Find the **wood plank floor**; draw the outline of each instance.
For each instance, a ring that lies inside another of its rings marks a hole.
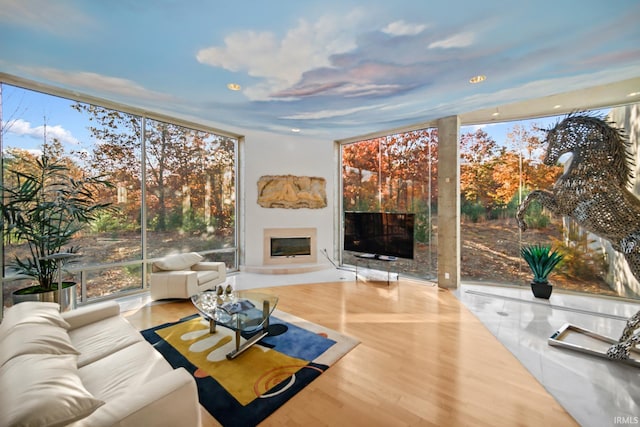
[[[260,289],[279,296],[279,309],[361,340],[359,345],[262,423],[263,426],[576,426],[573,419],[517,360],[449,291],[412,281],[401,280],[390,284],[373,282],[342,282],[296,285]],[[147,306],[137,311],[125,313],[131,323],[142,329],[180,318],[196,312],[188,300],[164,304]],[[219,425],[203,408],[203,426]]]

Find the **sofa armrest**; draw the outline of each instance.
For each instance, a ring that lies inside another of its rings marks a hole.
[[[90,415],[73,425],[74,427],[85,426],[98,427],[105,426],[137,427],[142,426],[172,427],[177,426],[197,427],[201,426],[201,414],[196,383],[193,377],[183,368],[178,368],[137,387],[127,393],[107,402]]]
[[[190,283],[190,282],[197,283],[197,272],[190,270],[181,270],[177,271],[161,271],[150,274],[150,285],[154,286],[154,283],[162,284],[166,284],[172,286],[183,286]]]
[[[191,271],[213,271],[217,270],[222,278],[226,273],[226,264],[223,262],[198,262],[191,267]]]
[[[107,301],[81,307],[77,309],[62,313],[62,317],[69,323],[71,330],[111,317],[120,315],[120,307],[118,303],[114,301]]]

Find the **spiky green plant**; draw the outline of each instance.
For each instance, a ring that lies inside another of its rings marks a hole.
[[[98,189],[113,186],[101,177],[73,178],[69,166],[62,161],[43,154],[38,158],[24,158],[19,167],[7,170],[9,185],[0,185],[3,199],[0,209],[4,225],[3,229],[5,241],[14,240],[19,243],[26,243],[30,254],[22,258],[16,258],[8,263],[17,273],[37,279],[39,286],[36,291],[48,291],[57,289],[56,277],[59,266],[55,260],[42,260],[50,255],[63,252],[74,253],[76,248],[71,247],[65,250],[62,248],[72,242],[73,236],[95,219],[99,213],[110,209],[110,203],[102,203],[98,201]]]
[[[535,245],[527,245],[521,248],[521,255],[530,267],[534,275],[533,282],[545,284],[548,283],[548,276],[561,260],[563,259],[564,255],[560,254],[557,250],[551,250],[551,245],[533,244]]]

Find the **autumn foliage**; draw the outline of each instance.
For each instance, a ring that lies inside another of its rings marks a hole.
[[[438,137],[436,128],[415,131],[387,136],[345,145],[342,151],[344,209],[360,211],[404,211],[422,214],[428,209],[437,210]],[[551,187],[561,172],[561,166],[549,167],[542,164],[544,133],[533,124],[529,128],[516,123],[507,135],[506,141],[497,142],[482,128],[462,134],[460,140],[460,179],[463,220],[477,221],[512,216],[519,201],[530,189]]]

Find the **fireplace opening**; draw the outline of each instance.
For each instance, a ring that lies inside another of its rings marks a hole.
[[[270,257],[286,257],[307,256],[311,256],[311,237],[271,237],[270,242]]]
[[[313,264],[317,262],[317,230],[314,228],[304,228],[265,228],[263,232],[263,265]]]

